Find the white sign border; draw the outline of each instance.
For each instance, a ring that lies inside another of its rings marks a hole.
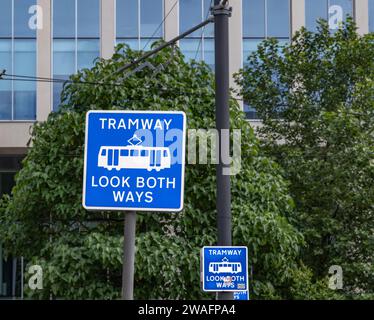
[[[85,128],[85,139],[84,164],[83,181],[82,200],[82,204],[83,208],[89,211],[144,211],[175,212],[179,212],[183,210],[184,206],[184,189],[185,167],[185,160],[186,138],[186,115],[184,111],[171,111],[153,110],[149,111],[143,110],[90,110],[86,113]],[[86,193],[87,159],[88,126],[89,125],[88,121],[90,113],[121,113],[132,114],[136,113],[155,114],[181,114],[183,117],[183,128],[182,151],[182,172],[181,191],[180,208],[147,208],[125,207],[94,207],[86,205]]]
[[[202,290],[205,292],[243,292],[248,291],[248,295],[249,293],[249,287],[248,266],[248,247],[246,246],[205,246],[201,248],[201,252],[202,280]],[[247,277],[246,282],[246,289],[244,290],[233,289],[221,290],[205,289],[205,285],[204,258],[204,249],[206,249],[207,248],[240,248],[245,249],[246,253],[246,273]]]

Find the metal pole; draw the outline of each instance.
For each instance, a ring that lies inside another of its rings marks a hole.
[[[24,298],[24,257],[21,257],[21,300],[25,299]]]
[[[124,251],[123,262],[122,285],[122,300],[133,300],[134,278],[135,247],[135,240],[136,218],[136,211],[129,211],[125,212],[124,231],[124,246],[123,244]]]
[[[2,249],[2,245],[0,242],[0,296],[3,295],[2,289],[3,287],[3,262]]]
[[[16,286],[17,264],[17,258],[13,258],[12,261],[12,296],[14,300],[16,296]]]
[[[229,152],[229,146],[222,143],[222,132],[230,129],[229,118],[229,36],[228,23],[231,12],[225,1],[215,0],[213,9],[213,13],[215,21],[215,66],[216,102],[216,125],[219,135],[219,162],[216,167],[217,189],[217,198],[216,202],[217,214],[218,246],[232,246],[231,229],[231,202],[230,175],[222,173],[225,167],[227,172],[231,164],[224,164],[222,155]],[[217,296],[218,300],[233,300],[233,293],[229,292],[218,292]]]

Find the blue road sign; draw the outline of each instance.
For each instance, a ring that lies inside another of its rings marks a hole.
[[[201,256],[202,274],[202,283],[203,291],[220,291],[218,292],[227,291],[233,292],[240,291],[248,291],[248,266],[247,247],[239,246],[207,246],[202,248]]]
[[[248,291],[237,291],[239,292],[234,292],[234,300],[249,300],[249,296]]]
[[[95,111],[87,112],[86,121],[85,154],[84,168],[83,207],[88,210],[125,210],[148,211],[180,211],[183,207],[184,179],[185,153],[186,119],[184,112],[174,111]]]

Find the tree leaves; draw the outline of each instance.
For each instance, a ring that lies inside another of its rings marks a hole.
[[[370,293],[374,287],[373,277],[368,277],[367,269],[373,270],[374,256],[374,173],[372,163],[374,156],[374,84],[374,47],[373,34],[358,36],[354,22],[349,21],[339,30],[331,36],[326,22],[321,21],[318,33],[312,33],[303,28],[297,32],[289,45],[281,49],[275,40],[270,39],[263,42],[257,51],[248,58],[248,66],[236,77],[247,103],[256,109],[263,121],[264,126],[259,129],[263,150],[283,167],[285,177],[291,181],[290,188],[298,212],[289,220],[302,231],[308,246],[303,252],[303,262],[314,270],[313,276],[320,280],[324,279],[330,266],[334,264],[342,265],[344,275],[344,292],[348,298],[359,292]]]
[[[155,75],[146,69],[128,78],[113,72],[140,55],[120,44],[111,60],[99,60],[91,70],[85,69],[70,78],[75,82],[66,85],[63,90],[60,111],[51,114],[46,122],[33,126],[33,145],[24,161],[22,170],[18,173],[12,197],[4,200],[0,210],[0,236],[9,253],[25,256],[29,263],[41,264],[45,272],[45,290],[27,293],[36,298],[48,298],[51,292],[55,298],[78,299],[107,299],[120,297],[123,231],[122,214],[114,212],[86,212],[81,205],[83,164],[84,122],[86,111],[93,109],[165,110],[181,110],[186,112],[189,129],[209,129],[215,127],[214,75],[206,64],[198,62],[186,62],[178,49],[172,56],[171,49],[166,49],[149,60],[154,65],[173,59],[163,72]],[[232,205],[234,236],[234,244],[248,246],[250,254],[249,261],[254,270],[251,297],[269,298],[280,293],[280,288],[290,281],[291,269],[297,268],[296,258],[303,238],[287,219],[293,216],[293,202],[288,193],[288,186],[282,177],[281,169],[271,160],[260,154],[257,139],[236,102],[233,98],[230,102],[231,126],[242,130],[242,171],[232,178]],[[180,214],[150,213],[138,213],[137,224],[135,279],[135,299],[189,299],[214,298],[213,295],[203,293],[200,288],[199,254],[202,246],[216,244],[216,183],[215,166],[210,164],[188,164],[186,168],[185,209]],[[106,85],[86,85],[82,81],[101,83]]]

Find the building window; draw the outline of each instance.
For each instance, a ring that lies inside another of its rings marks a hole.
[[[181,50],[187,59],[194,59],[198,61],[204,60],[214,71],[214,24],[210,23],[203,28],[194,32],[185,38],[179,41]],[[179,32],[182,33],[207,19],[210,14],[210,7],[215,3],[211,0],[179,0],[179,10],[180,14],[179,21]]]
[[[96,58],[100,56],[100,0],[53,0],[53,77],[59,79],[68,79],[70,75],[75,73],[80,69],[92,67]],[[53,110],[56,111],[60,103],[60,96],[63,84],[61,83],[53,83]]]
[[[346,20],[347,16],[353,16],[353,0],[306,0],[305,4],[306,26],[307,29],[314,32],[317,31],[317,23],[318,19],[323,19],[327,20],[330,28],[331,32],[335,32],[342,24]]]
[[[125,43],[129,45],[132,50],[149,50],[153,42],[159,39],[163,38],[164,27],[161,23],[163,19],[163,0],[116,0],[116,35],[117,43]]]
[[[260,42],[267,38],[277,38],[281,44],[287,44],[290,39],[291,28],[290,17],[290,0],[242,0],[243,20],[243,59],[244,67],[247,63],[247,57],[254,51],[256,51]],[[248,119],[258,119],[258,115],[255,109],[244,102],[244,110]]]
[[[7,74],[34,76],[36,75],[36,26],[32,23],[33,19],[33,13],[28,13],[36,3],[36,0],[0,0],[0,7],[1,16],[0,23],[0,56],[1,68],[6,70]],[[0,80],[0,120],[36,120],[36,83],[32,81]]]
[[[374,0],[369,0],[369,32],[374,32]]]

